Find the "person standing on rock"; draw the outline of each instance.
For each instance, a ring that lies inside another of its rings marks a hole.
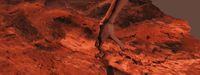
[[[100,22],[99,24],[100,26],[100,33],[99,31],[98,39],[96,41],[95,45],[100,51],[99,55],[97,56],[103,57],[104,55],[104,53],[102,49],[102,46],[105,40],[109,37],[113,40],[119,45],[122,50],[127,49],[123,46],[125,45],[115,36],[114,31],[114,23],[116,19],[116,18],[122,9],[129,1],[130,0],[112,0],[112,2],[107,12],[106,13],[106,14]]]

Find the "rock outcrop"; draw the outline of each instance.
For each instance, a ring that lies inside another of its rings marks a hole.
[[[98,51],[98,50],[94,45],[99,29],[98,22],[105,13],[110,5],[108,0],[0,0],[0,69],[0,74],[3,75],[162,75],[199,75],[200,71],[200,42],[189,34],[191,29],[187,21],[167,15],[161,11],[156,6],[152,4],[150,0],[130,0],[130,2],[122,11],[116,22],[116,35],[128,46],[136,47],[136,50],[127,50],[121,51],[117,44],[110,40],[107,39],[103,47],[106,53],[105,57],[101,59],[94,58]]]

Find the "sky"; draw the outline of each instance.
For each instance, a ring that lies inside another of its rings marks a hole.
[[[187,20],[192,28],[191,34],[193,35],[200,40],[200,0],[152,0],[153,4],[154,4],[158,7],[165,13],[169,15],[173,16],[177,18],[181,18],[182,19]]]

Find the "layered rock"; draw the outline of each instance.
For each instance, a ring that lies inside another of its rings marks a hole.
[[[82,75],[124,75],[128,74],[133,75],[161,75],[159,74],[168,75],[170,74],[175,75],[180,75],[184,74],[189,75],[198,75],[200,72],[200,45],[199,41],[190,35],[190,31],[191,29],[187,21],[175,18],[165,14],[152,4],[150,0],[130,0],[130,2],[122,11],[116,22],[116,35],[128,46],[136,47],[136,50],[127,50],[121,51],[117,45],[113,41],[109,40],[106,41],[103,47],[106,53],[105,57],[101,59],[94,58],[98,51],[94,45],[99,29],[98,22],[105,13],[110,4],[109,5],[109,0],[58,0],[18,0],[14,1],[8,0],[2,0],[0,7],[3,10],[0,10],[0,66],[0,74],[5,75],[11,75],[15,74],[26,75]]]

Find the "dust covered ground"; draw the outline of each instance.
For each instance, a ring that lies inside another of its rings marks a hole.
[[[116,35],[128,46],[136,47],[136,50],[127,50],[121,51],[115,42],[109,39],[105,43],[103,46],[106,55],[103,59],[98,59],[94,57],[98,52],[94,45],[96,39],[98,35],[99,29],[98,22],[105,13],[109,6],[109,0],[0,0],[0,75],[162,75],[200,75],[200,42],[189,34],[191,29],[186,20],[184,20],[175,18],[165,14],[152,4],[150,0],[132,0],[122,11],[115,24]]]

